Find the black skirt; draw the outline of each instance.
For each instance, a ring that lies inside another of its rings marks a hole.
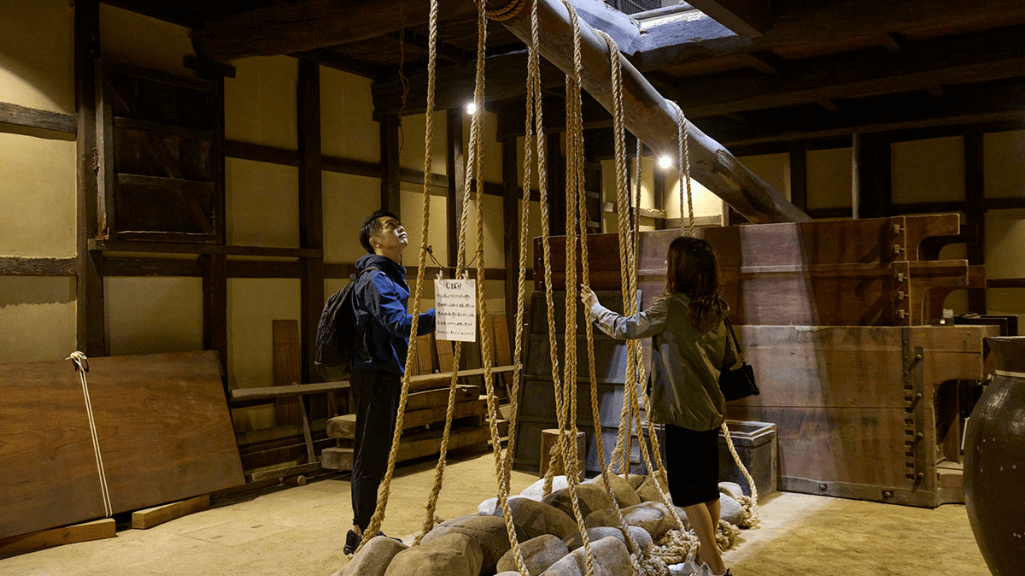
[[[719,467],[718,428],[706,431],[696,431],[668,424],[665,427],[665,460],[669,489],[675,506],[682,507],[718,500],[719,496],[718,484]]]

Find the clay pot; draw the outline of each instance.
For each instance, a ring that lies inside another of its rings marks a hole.
[[[997,576],[1019,575],[1025,563],[1025,447],[1025,337],[987,338],[996,359],[996,374],[972,412],[966,435],[964,470],[964,485],[969,521],[981,552],[991,572]]]

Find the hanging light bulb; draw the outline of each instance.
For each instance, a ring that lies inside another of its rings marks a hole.
[[[672,161],[669,156],[664,155],[659,158],[658,164],[661,169],[669,169],[672,165]]]
[[[472,102],[468,102],[465,106],[465,110],[466,114],[470,115],[474,115],[475,114],[477,110],[475,102],[471,101]]]

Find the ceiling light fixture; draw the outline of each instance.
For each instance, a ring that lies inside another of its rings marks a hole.
[[[477,110],[475,102],[471,101],[465,105],[465,110],[466,114],[470,115],[474,115],[475,114]]]
[[[669,156],[661,156],[658,162],[660,169],[669,169],[672,165],[672,161]]]

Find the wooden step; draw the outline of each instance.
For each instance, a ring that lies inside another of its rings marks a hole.
[[[425,432],[402,437],[396,461],[401,462],[435,454],[440,451],[442,435],[442,430],[433,430]],[[449,450],[480,444],[488,442],[491,435],[487,426],[452,429],[449,439]],[[352,470],[353,454],[352,448],[327,448],[322,451],[322,466],[327,469],[347,471]]]
[[[411,411],[407,409],[403,419],[403,429],[406,430],[434,423],[444,424],[447,414],[447,405],[443,403],[438,406]],[[329,419],[327,425],[327,435],[334,438],[349,439],[354,438],[356,430],[356,414],[346,414]],[[453,410],[453,420],[473,416],[482,416],[486,414],[486,401],[477,399],[455,403]]]

